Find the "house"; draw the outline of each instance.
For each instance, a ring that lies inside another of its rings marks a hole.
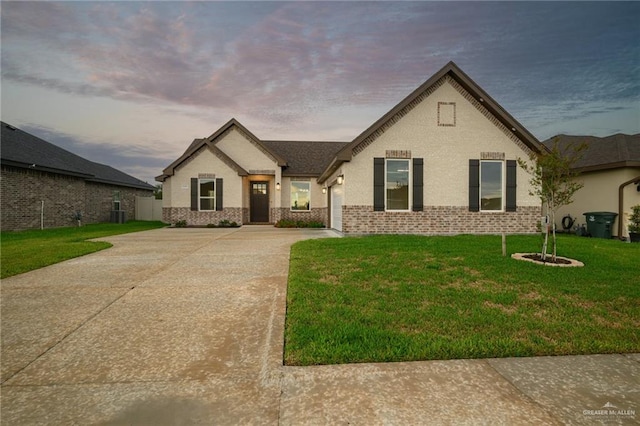
[[[556,215],[558,219],[557,228],[562,230],[562,220],[567,214],[576,220],[576,224],[583,224],[587,221],[583,213],[592,212],[613,212],[618,214],[612,227],[612,235],[618,237],[627,237],[626,219],[631,213],[631,206],[640,204],[640,134],[631,135],[621,134],[616,134],[605,137],[558,135],[543,142],[544,146],[551,147],[556,140],[560,151],[565,152],[569,147],[585,143],[587,147],[579,161],[574,165],[574,169],[581,174],[575,179],[584,185],[581,189],[574,194],[572,203],[559,209]],[[564,225],[569,225],[570,221],[566,220]]]
[[[163,183],[163,219],[171,224],[181,219],[192,225],[204,225],[225,219],[242,223],[274,223],[281,219],[320,220],[332,228],[347,234],[410,233],[425,234],[496,233],[534,233],[540,216],[540,200],[529,194],[528,175],[516,165],[516,159],[542,153],[545,149],[538,140],[500,106],[454,63],[450,62],[351,142],[262,141],[234,118],[207,138],[194,140],[184,153],[155,179]]]
[[[77,225],[78,212],[83,223],[109,222],[112,217],[112,211],[121,211],[120,219],[134,217],[135,196],[152,196],[154,187],[107,165],[96,163],[85,159],[6,123],[1,122],[1,150],[0,154],[1,172],[1,227],[2,231],[47,228]]]

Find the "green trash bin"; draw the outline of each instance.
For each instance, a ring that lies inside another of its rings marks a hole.
[[[588,212],[582,214],[586,217],[587,231],[592,237],[610,239],[612,238],[612,232],[613,224],[618,213],[610,212]]]

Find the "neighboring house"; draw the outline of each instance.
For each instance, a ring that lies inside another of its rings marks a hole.
[[[592,212],[613,212],[618,214],[612,228],[612,235],[618,237],[627,237],[626,219],[631,213],[631,206],[640,204],[640,134],[632,135],[616,134],[611,136],[601,138],[590,136],[578,136],[558,135],[542,143],[549,148],[557,138],[560,151],[565,151],[569,146],[584,143],[588,146],[581,159],[576,163],[575,168],[580,174],[576,179],[584,185],[574,196],[572,203],[559,209],[556,215],[558,229],[562,229],[562,217],[569,215],[576,219],[576,224],[584,224],[586,219],[583,213]]]
[[[262,141],[234,119],[207,138],[194,140],[182,156],[172,163],[155,179],[163,183],[163,220],[173,223],[185,219],[189,225],[204,225],[225,219],[243,223],[274,223],[280,219],[321,220],[330,227],[347,234],[405,233],[428,234],[494,233],[534,233],[540,217],[540,200],[529,194],[528,175],[516,165],[516,159],[543,152],[541,143],[451,61],[400,103],[352,141],[347,143],[329,142]]]
[[[80,213],[82,224],[90,223],[107,222],[111,220],[111,212],[115,210],[124,211],[127,219],[133,219],[135,214],[134,209],[136,196],[152,196],[154,187],[133,177],[106,165],[90,161],[3,122],[1,122],[1,230],[36,229],[77,225],[77,213]]]

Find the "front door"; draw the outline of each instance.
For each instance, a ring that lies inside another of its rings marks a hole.
[[[268,182],[250,182],[250,222],[256,222],[269,223],[269,205]]]

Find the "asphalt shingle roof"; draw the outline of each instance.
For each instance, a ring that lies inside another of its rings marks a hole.
[[[151,190],[155,188],[154,187],[134,177],[120,171],[110,166],[90,161],[1,121],[0,123],[1,130],[0,137],[0,158],[3,164],[81,177],[90,181]]]
[[[640,134],[631,135],[621,134],[616,134],[606,137],[559,135],[553,137],[543,142],[544,145],[549,148],[553,145],[554,140],[557,139],[561,151],[563,151],[573,144],[578,145],[582,143],[586,143],[587,147],[582,158],[576,163],[575,168],[580,169],[604,169],[629,166],[640,166]]]
[[[322,173],[339,150],[348,145],[348,142],[325,142],[303,141],[262,141],[263,145],[273,152],[286,160],[287,165],[283,172],[283,176],[318,176]]]

